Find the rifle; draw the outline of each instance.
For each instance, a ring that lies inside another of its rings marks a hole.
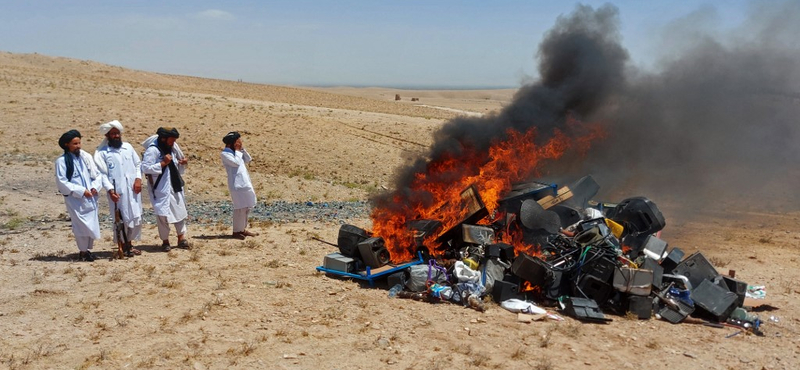
[[[117,242],[117,251],[119,259],[123,259],[127,250],[128,242],[125,227],[125,223],[123,217],[117,203],[115,206],[115,214],[114,229],[115,235]],[[114,183],[114,188],[116,189],[115,181]]]

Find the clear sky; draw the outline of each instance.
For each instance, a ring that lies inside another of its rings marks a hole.
[[[287,0],[267,1],[167,1],[163,0],[81,1],[0,0],[0,50],[17,53],[35,53],[89,60],[140,70],[262,83],[296,85],[342,85],[443,88],[516,87],[537,74],[535,57],[539,41],[560,15],[570,13],[578,2],[526,0],[465,1],[445,0],[395,1],[387,0],[337,1]],[[609,2],[619,9],[623,42],[635,64],[648,66],[663,49],[663,37],[658,34],[665,25],[701,13],[703,21],[724,28],[741,20],[750,5],[750,1],[692,1],[655,0],[651,1],[584,1],[580,3],[597,7]]]

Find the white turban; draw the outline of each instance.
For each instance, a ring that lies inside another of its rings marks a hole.
[[[118,120],[114,120],[103,124],[99,127],[100,132],[104,135],[104,137],[100,144],[98,145],[97,149],[103,148],[108,145],[108,140],[105,136],[112,128],[117,128],[121,132],[123,131],[123,127]]]
[[[101,134],[105,135],[106,134],[113,128],[114,128],[118,129],[121,133],[123,131],[123,127],[119,121],[118,120],[115,120],[108,122],[100,126],[100,130]]]

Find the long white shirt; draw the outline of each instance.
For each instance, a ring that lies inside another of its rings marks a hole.
[[[251,156],[243,149],[239,152],[226,147],[221,153],[221,159],[227,173],[227,182],[234,209],[253,208],[256,203],[256,197],[246,165],[252,160]]]
[[[70,153],[67,158],[73,161],[74,171],[71,180],[67,178],[65,157],[61,156],[55,160],[55,176],[57,188],[64,197],[67,210],[71,220],[73,235],[81,237],[90,237],[94,239],[100,239],[100,231],[98,215],[98,206],[97,195],[88,198],[84,196],[85,191],[94,188],[99,192],[102,188],[114,189],[104,176],[99,173],[90,154],[81,149],[81,156],[76,156]]]
[[[187,213],[183,191],[179,192],[174,192],[170,179],[170,168],[167,166],[162,168],[160,163],[162,159],[159,149],[155,145],[148,147],[145,151],[141,164],[142,173],[152,177],[148,181],[150,192],[150,197],[154,212],[158,216],[166,216],[169,223],[173,223],[178,222],[186,218]],[[157,186],[153,187],[158,177],[163,173],[163,175]],[[173,149],[173,160],[176,161],[174,151]]]
[[[116,193],[120,196],[119,200],[116,204],[109,197],[109,208],[113,220],[117,206],[120,210],[126,227],[131,228],[142,224],[142,210],[141,193],[137,194],[133,193],[133,185],[136,179],[142,178],[140,157],[129,143],[123,143],[119,149],[106,145],[97,148],[94,155],[94,160],[98,169],[115,187]]]

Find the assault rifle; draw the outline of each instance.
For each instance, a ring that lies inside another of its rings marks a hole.
[[[123,217],[119,208],[118,204],[114,203],[115,210],[114,231],[117,243],[117,253],[119,259],[123,259],[129,252],[128,248],[129,244],[127,238],[125,227],[125,223]],[[116,186],[114,182],[114,187],[116,190]]]

